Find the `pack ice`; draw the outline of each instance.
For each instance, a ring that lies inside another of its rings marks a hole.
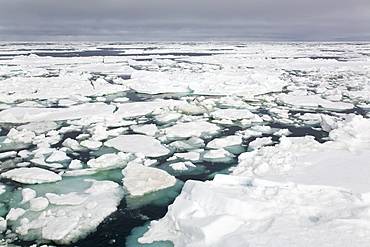
[[[369,246],[370,191],[368,161],[370,157],[369,113],[370,105],[369,43],[243,43],[239,42],[163,43],[0,43],[0,245],[89,245],[98,241],[103,246],[139,246],[146,244],[163,246]],[[132,219],[143,226],[133,229],[130,237],[122,233],[132,230]]]

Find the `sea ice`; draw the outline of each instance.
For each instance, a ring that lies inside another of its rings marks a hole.
[[[242,137],[238,135],[233,135],[235,136],[229,136],[221,138],[217,138],[209,142],[206,146],[207,148],[214,149],[223,148],[232,146],[241,145],[243,140],[242,141]]]
[[[99,181],[92,179],[87,179],[84,181],[79,181],[77,188],[68,188],[68,190],[78,189],[78,192],[72,192],[65,194],[46,193],[44,197],[30,198],[30,210],[26,210],[21,208],[11,209],[7,217],[9,225],[19,236],[23,240],[37,240],[41,243],[51,240],[58,244],[67,245],[77,241],[95,230],[98,225],[109,215],[116,210],[119,203],[123,196],[123,191],[121,186],[111,181]],[[38,193],[43,194],[45,190],[38,186]],[[86,189],[81,191],[85,184],[88,185]],[[79,177],[74,180],[81,180]]]
[[[122,135],[115,138],[109,140],[105,142],[105,146],[114,148],[123,152],[134,153],[140,153],[148,157],[152,157],[152,158],[164,156],[170,153],[170,150],[163,146],[160,141],[159,141],[153,137],[149,136],[142,135],[138,135]]]
[[[66,162],[71,160],[71,158],[67,156],[65,152],[59,150],[55,150],[46,160],[46,162],[51,162],[49,163],[56,162]]]
[[[210,150],[206,152],[203,156],[203,159],[207,161],[221,163],[227,163],[232,161],[235,156],[234,155],[223,148],[219,148],[219,149]]]
[[[176,178],[170,175],[166,172],[157,168],[150,167],[146,167],[142,165],[135,162],[130,162],[127,166],[122,172],[124,176],[123,180],[123,184],[131,196],[135,197],[142,196],[145,194],[167,188],[176,185]]]
[[[223,175],[216,175],[213,181],[202,182],[189,180],[185,184],[181,193],[169,208],[167,213],[161,220],[153,221],[144,236],[138,239],[140,243],[152,243],[156,241],[172,241],[175,246],[266,246],[273,243],[279,246],[297,246],[352,245],[365,246],[369,238],[365,237],[370,228],[363,219],[369,219],[360,208],[369,207],[369,200],[345,190],[336,187],[308,186],[291,183],[280,183],[264,180]]]
[[[58,181],[62,179],[61,176],[55,173],[48,170],[36,167],[32,167],[28,168],[25,167],[21,168],[16,168],[3,173],[0,175],[1,177],[10,179],[16,181],[20,183],[30,184],[34,184],[47,183],[54,182]]]
[[[220,127],[219,127],[215,124],[214,124],[207,122],[201,121],[197,121],[195,122],[191,122],[179,123],[175,125],[165,129],[167,139],[172,140],[176,140],[183,139],[191,137],[199,137],[201,138],[210,137],[216,134],[220,131]]]
[[[180,150],[191,150],[201,148],[205,146],[204,140],[200,138],[193,136],[195,137],[190,137],[189,139],[185,140],[173,141],[175,142],[170,143],[170,146],[176,148]]]
[[[95,159],[91,159],[87,162],[87,166],[88,166],[95,169],[107,169],[122,168],[127,165],[131,158],[131,155],[126,153],[120,152],[116,153],[112,153],[104,154]]]

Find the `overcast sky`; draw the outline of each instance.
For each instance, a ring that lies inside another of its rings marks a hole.
[[[5,41],[174,41],[207,41],[211,40],[234,41],[370,41],[370,0],[16,0],[0,0],[0,40]]]

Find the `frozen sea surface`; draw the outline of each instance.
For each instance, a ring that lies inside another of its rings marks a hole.
[[[0,43],[0,245],[22,246],[175,246],[272,246],[356,246],[369,246],[370,184],[369,180],[370,138],[368,131],[370,127],[370,43],[119,43],[8,43]]]

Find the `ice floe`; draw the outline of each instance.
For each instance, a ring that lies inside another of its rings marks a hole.
[[[168,206],[179,193],[184,182],[185,186],[164,217],[139,230],[143,233],[135,239],[158,246],[166,245],[185,246],[265,246],[274,243],[279,246],[364,246],[368,245],[369,171],[368,167],[369,153],[370,66],[368,43],[308,43],[174,42],[140,43],[133,42],[39,43],[1,43],[0,88],[0,230],[0,244],[22,245],[24,240],[34,244],[69,245],[86,237],[86,241],[75,245],[91,245],[98,237],[100,245],[123,246],[133,218],[138,225],[163,217]],[[97,229],[102,232],[89,236]]]
[[[1,177],[6,178],[22,183],[29,184],[33,184],[48,183],[57,181],[62,179],[63,178],[59,175],[51,171],[44,169],[36,167],[25,167],[23,168],[16,168],[8,171],[1,174]]]
[[[170,153],[170,150],[163,146],[160,141],[159,141],[153,137],[149,136],[141,135],[122,135],[115,138],[109,140],[105,142],[105,146],[112,147],[123,152],[134,153],[140,153],[148,157],[159,157],[164,156]]]
[[[278,246],[297,246],[350,245],[355,243],[360,246],[365,246],[367,242],[364,238],[369,230],[367,213],[369,206],[369,199],[341,188],[335,187],[330,187],[299,185],[292,183],[279,183],[266,180],[228,176],[224,175],[217,175],[213,181],[204,182],[188,181],[185,185],[180,195],[170,207],[165,217],[157,221],[152,221],[148,231],[139,239],[139,243],[151,243],[155,241],[171,241],[176,246],[265,246],[273,243]]]
[[[172,176],[164,171],[157,168],[142,166],[144,165],[134,162],[130,162],[127,166],[122,172],[124,176],[123,180],[123,184],[127,190],[130,195],[134,197],[142,196],[148,193],[163,189],[174,186],[176,183],[176,178]]]

